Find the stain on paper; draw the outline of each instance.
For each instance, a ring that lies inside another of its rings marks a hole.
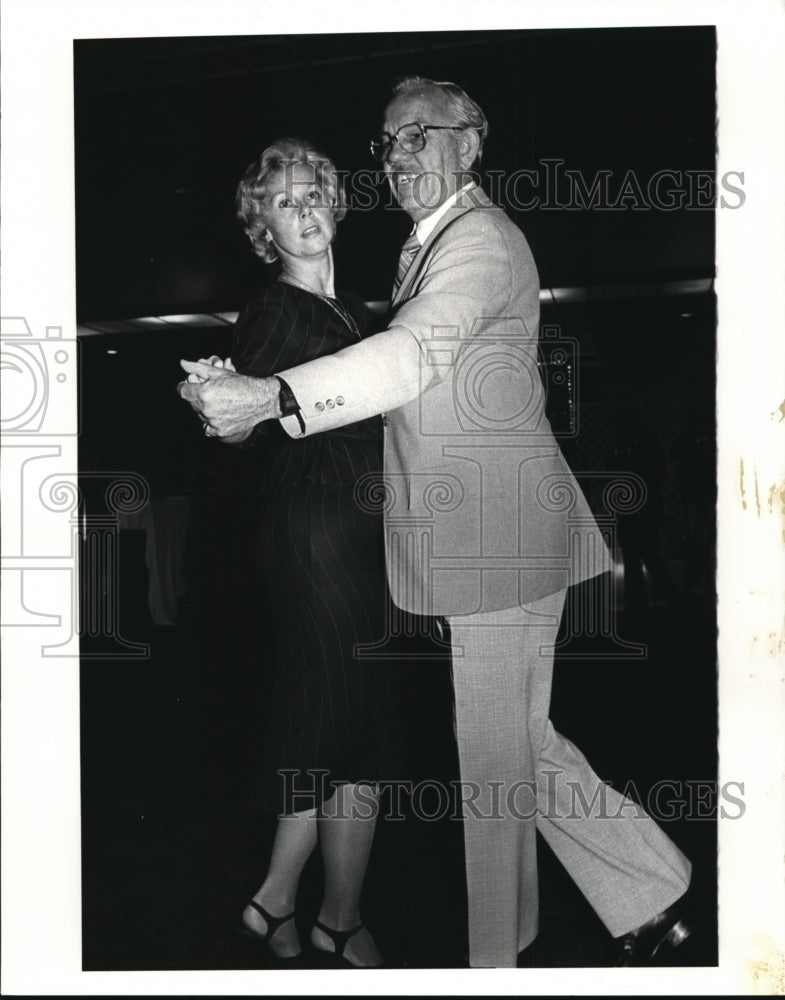
[[[745,966],[751,992],[760,995],[785,995],[785,954],[778,949],[773,939],[767,934],[758,934],[752,953],[745,960]]]
[[[747,507],[746,500],[746,495],[744,485],[744,460],[740,459],[739,486],[742,503],[742,507],[745,511]]]
[[[769,491],[767,500],[769,511],[774,514],[779,514],[781,520],[783,541],[785,541],[785,484],[781,482],[774,484]]]

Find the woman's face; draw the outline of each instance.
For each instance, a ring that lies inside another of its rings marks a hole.
[[[267,185],[265,221],[266,228],[281,259],[285,262],[287,257],[314,257],[323,254],[334,240],[336,226],[331,206],[326,202],[313,165],[299,163],[284,168],[270,176]]]

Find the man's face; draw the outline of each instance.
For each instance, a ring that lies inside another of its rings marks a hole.
[[[430,215],[459,187],[460,171],[467,165],[462,162],[460,131],[437,130],[427,131],[425,148],[414,154],[403,150],[397,141],[393,144],[384,162],[384,170],[398,203],[415,222]],[[416,122],[426,125],[451,125],[441,94],[413,93],[395,97],[386,109],[383,130],[393,137],[401,126]]]

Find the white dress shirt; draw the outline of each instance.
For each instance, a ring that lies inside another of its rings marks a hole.
[[[476,186],[473,181],[468,183],[448,197],[434,212],[419,221],[416,225],[414,230],[419,240],[421,246],[423,245],[441,218],[452,206],[456,204],[460,196],[464,193],[472,189]]]

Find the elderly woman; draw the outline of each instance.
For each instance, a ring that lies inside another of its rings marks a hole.
[[[360,897],[375,826],[377,790],[373,782],[384,777],[392,727],[391,708],[395,695],[387,665],[361,658],[360,646],[380,641],[384,633],[387,597],[381,516],[357,503],[354,490],[359,478],[381,470],[381,425],[378,417],[322,435],[294,441],[276,422],[259,425],[241,443],[258,470],[258,517],[253,543],[258,564],[259,612],[266,624],[267,645],[262,651],[266,693],[260,729],[263,742],[256,782],[262,806],[279,817],[267,876],[241,916],[244,932],[264,944],[280,960],[301,954],[293,910],[301,871],[318,840],[323,857],[324,893],[319,915],[310,935],[312,947],[358,967],[378,966],[382,959],[360,916]],[[243,374],[266,375],[339,350],[370,332],[369,314],[357,296],[335,293],[331,244],[346,207],[334,165],[308,142],[286,138],[271,144],[244,173],[237,190],[237,214],[256,254],[269,264],[280,261],[280,274],[257,294],[238,316],[230,365]],[[340,397],[325,404],[342,405]]]

